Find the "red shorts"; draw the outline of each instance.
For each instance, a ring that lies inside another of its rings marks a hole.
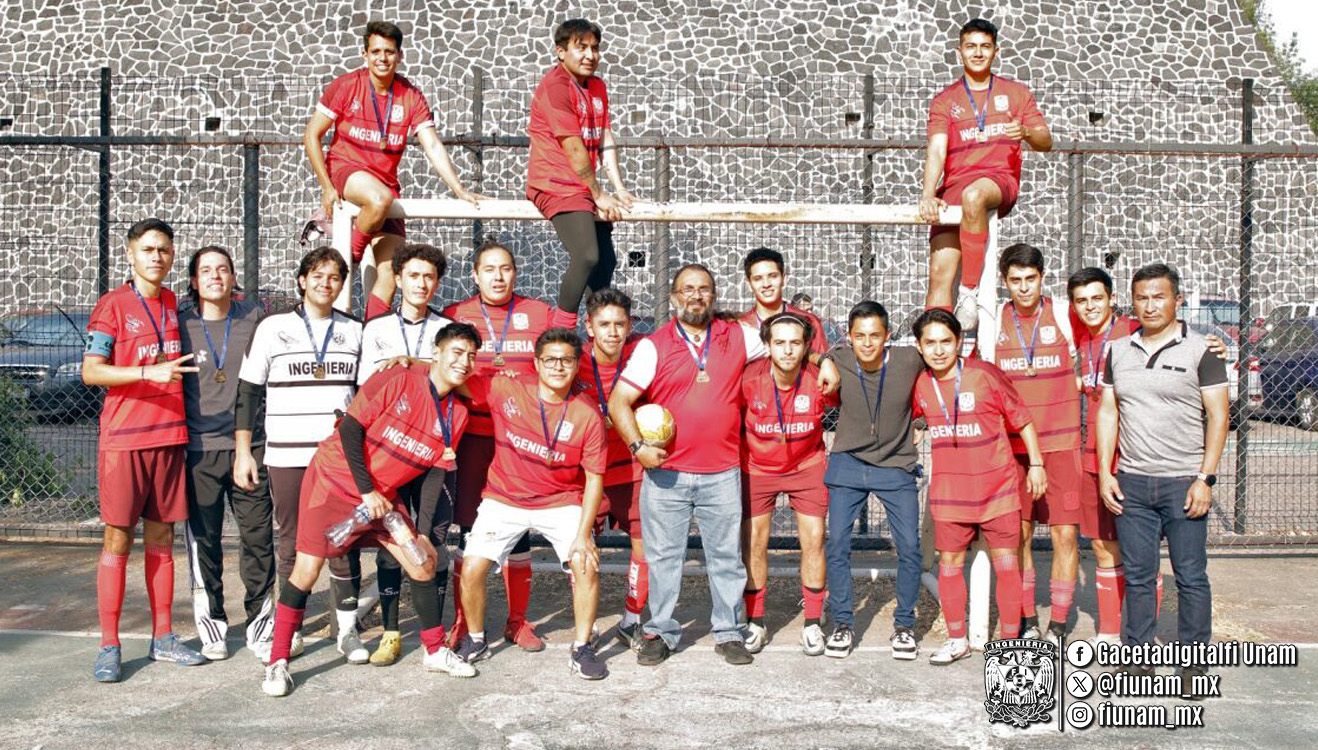
[[[1080,448],[1043,453],[1044,466],[1047,476],[1047,490],[1043,498],[1031,502],[1026,483],[1029,456],[1017,455],[1017,472],[1022,520],[1051,525],[1080,525],[1082,516],[1081,509],[1082,479],[1083,473]]]
[[[820,461],[815,465],[788,475],[759,475],[742,473],[743,518],[772,514],[779,493],[787,493],[792,510],[803,515],[825,518],[828,508],[828,494],[823,482],[828,461]]]
[[[962,552],[967,550],[977,535],[982,535],[990,549],[1018,549],[1020,540],[1020,516],[1018,512],[1012,511],[981,523],[934,520],[934,533],[935,549],[941,552]]]
[[[188,519],[186,488],[186,445],[175,445],[133,450],[104,450],[98,452],[98,490],[101,520],[107,525],[133,528],[141,518],[163,523],[171,523]]]
[[[461,437],[457,452],[459,457],[457,475],[456,505],[454,515],[455,522],[460,526],[469,528],[475,523],[477,510],[481,502],[490,466],[493,460],[495,446],[493,437],[466,433]]]
[[[400,197],[399,189],[369,170],[365,170],[356,165],[345,164],[339,165],[330,174],[332,183],[339,196],[343,197],[346,183],[351,176],[358,172],[365,172],[374,177],[387,187],[396,199]],[[377,234],[386,234],[406,237],[405,223],[403,219],[395,218],[387,218]],[[364,250],[354,253],[353,262],[360,262],[364,254]],[[353,227],[353,233],[357,233],[355,221]]]
[[[528,199],[532,202],[546,219],[551,219],[558,214],[575,211],[585,211],[594,214],[596,210],[596,205],[588,192],[565,195],[554,194],[533,188],[529,188],[527,194]]]
[[[640,493],[641,481],[637,481],[605,486],[603,499],[596,516],[594,532],[597,536],[607,528],[609,519],[612,519],[614,527],[628,534],[631,539],[641,539],[640,505]]]
[[[321,558],[343,557],[353,547],[381,547],[390,537],[380,518],[358,529],[340,546],[334,546],[324,534],[330,527],[350,517],[361,502],[360,496],[348,492],[327,480],[314,463],[304,474],[300,496],[296,548],[298,552]],[[400,513],[414,534],[415,528],[405,503],[392,497],[394,510]]]
[[[1117,541],[1115,518],[1103,502],[1099,494],[1097,473],[1083,472],[1081,483],[1081,514],[1080,531],[1085,537],[1106,541]]]
[[[1012,175],[1005,173],[980,174],[979,175],[950,183],[946,183],[937,191],[936,195],[951,205],[962,206],[962,191],[976,180],[983,178],[991,179],[998,187],[1002,195],[1002,201],[997,210],[999,218],[1007,216],[1014,207],[1019,195],[1019,181]],[[930,237],[959,231],[959,225],[936,225],[930,228]]]

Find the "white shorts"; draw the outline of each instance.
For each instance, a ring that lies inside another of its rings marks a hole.
[[[518,540],[528,531],[537,531],[551,543],[564,569],[568,569],[570,550],[580,528],[582,508],[579,504],[539,509],[527,509],[484,498],[478,507],[475,521],[467,537],[463,557],[479,557],[493,561],[501,567]]]

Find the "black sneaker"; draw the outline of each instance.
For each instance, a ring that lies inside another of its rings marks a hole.
[[[614,636],[631,650],[635,650],[639,649],[644,638],[643,624],[639,620],[628,626],[618,625]]]
[[[1059,647],[1059,654],[1066,634],[1066,628],[1064,623],[1054,622],[1049,624],[1046,632],[1042,640]]]
[[[1116,668],[1113,672],[1138,677],[1154,675],[1155,671],[1154,667],[1147,665],[1123,665]]]
[[[894,631],[890,638],[893,658],[899,660],[915,660],[918,655],[918,643],[911,628],[899,625],[895,627]]]
[[[1194,683],[1194,677],[1207,675],[1207,671],[1203,668],[1194,666],[1189,666],[1178,669],[1178,675],[1180,679],[1180,697],[1185,700],[1198,701],[1204,700],[1208,695],[1204,693],[1196,691]]]
[[[586,680],[601,680],[608,676],[609,672],[605,664],[599,660],[590,644],[584,644],[573,649],[570,655],[569,665],[572,673]]]
[[[1022,618],[1020,629],[1020,638],[1027,639],[1040,640],[1042,635],[1040,630],[1038,616],[1037,615]]]
[[[718,654],[722,656],[727,663],[733,665],[746,665],[751,664],[754,660],[753,656],[746,647],[745,642],[738,640],[716,644],[715,649]]]
[[[455,652],[459,658],[468,663],[474,663],[487,658],[490,654],[488,647],[485,640],[476,641],[467,635],[461,639]]]
[[[647,634],[643,636],[637,651],[637,661],[640,666],[657,666],[667,659],[672,652],[663,639],[657,636]]]

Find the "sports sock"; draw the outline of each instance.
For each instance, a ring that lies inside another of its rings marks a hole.
[[[411,601],[419,619],[421,639],[427,653],[433,653],[444,643],[444,629],[440,621],[441,615],[435,586],[431,580],[419,581],[408,576],[411,586]]]
[[[954,308],[950,305],[930,305],[926,304],[924,309],[927,310],[942,310],[949,313],[954,313]]]
[[[386,558],[387,553],[382,549],[377,560],[377,583],[379,591],[379,602],[383,629],[387,631],[399,631],[399,601],[401,592],[402,572],[395,561]]]
[[[1098,621],[1097,630],[1100,635],[1119,635],[1121,631],[1121,612],[1122,602],[1121,591],[1124,587],[1124,578],[1122,566],[1112,568],[1096,567],[1096,586],[1098,610]]]
[[[766,594],[766,588],[758,589],[746,588],[743,595],[747,616],[749,621],[758,625],[763,625]]]
[[[456,646],[457,640],[467,633],[467,623],[462,609],[461,592],[461,580],[463,560],[460,547],[452,562],[451,588],[454,610],[454,619],[453,624],[449,631],[451,636],[450,648]]]
[[[101,646],[120,645],[119,634],[119,627],[126,584],[126,567],[128,555],[116,555],[103,550],[97,569],[97,597],[101,634]]]
[[[484,631],[472,631],[468,633],[470,637],[473,642],[485,642],[485,635]]]
[[[371,241],[372,235],[364,233],[358,228],[356,221],[352,223],[351,242],[351,253],[354,261],[359,261],[364,255],[364,251]]]
[[[356,632],[356,611],[360,590],[360,564],[358,559],[357,565],[350,567],[351,572],[349,577],[338,577],[331,573],[331,592],[335,605],[335,614],[338,627],[338,637],[342,638],[347,632]],[[349,557],[350,565],[353,560]]]
[[[628,571],[628,583],[627,596],[625,602],[625,611],[627,615],[639,616],[646,606],[648,599],[648,563],[643,559],[639,559],[634,553],[630,559]]]
[[[381,315],[389,313],[391,308],[389,302],[382,299],[374,294],[366,294],[366,319],[368,320]]]
[[[1068,618],[1073,603],[1076,581],[1072,581],[1053,579],[1050,583],[1050,624],[1065,624]]]
[[[966,638],[966,614],[967,592],[963,571],[963,565],[951,565],[939,564],[939,596],[940,606],[943,612],[949,638]]]
[[[961,250],[962,285],[972,290],[978,287],[984,268],[988,232],[970,232],[962,226],[958,231]]]
[[[997,557],[990,557],[995,572],[996,588],[996,597],[999,613],[1001,636],[1005,638],[1015,638],[1020,636],[1020,618],[1009,618],[1008,613],[1021,611],[1022,587],[1017,555],[1011,554]]]
[[[825,589],[821,587],[817,589],[808,587],[803,585],[801,590],[804,601],[804,626],[820,625],[825,595]]]
[[[508,597],[508,625],[519,625],[526,620],[532,581],[532,570],[529,552],[511,554],[502,569]]]
[[[629,611],[625,611],[620,622],[620,627],[626,628],[634,625],[640,621],[640,617],[638,613],[634,613]]]
[[[1036,588],[1036,574],[1034,568],[1019,571],[1019,577],[1021,584],[1021,598],[1020,602],[1022,615],[1027,618],[1036,616],[1035,594]]]
[[[288,659],[294,634],[300,630],[302,624],[309,592],[300,589],[286,581],[281,590],[276,610],[269,664]]]
[[[145,545],[145,577],[152,616],[153,637],[158,638],[172,632],[172,606],[174,590],[174,563],[171,546]]]

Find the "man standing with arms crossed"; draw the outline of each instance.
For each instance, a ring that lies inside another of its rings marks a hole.
[[[118,682],[121,678],[121,649],[118,630],[124,595],[127,562],[137,521],[143,520],[146,585],[151,607],[153,638],[147,658],[190,666],[204,663],[207,658],[184,645],[172,631],[172,606],[174,589],[173,524],[188,517],[185,490],[187,427],[185,419],[182,378],[198,369],[190,364],[193,355],[182,355],[175,295],[162,285],[174,261],[173,229],[166,223],[155,218],[138,221],[127,232],[127,256],[133,273],[128,283],[102,296],[91,315],[81,377],[86,385],[108,387],[100,420],[98,455],[98,492],[103,528],[103,548],[97,571],[97,593],[102,645],[92,672],[98,682]]]

